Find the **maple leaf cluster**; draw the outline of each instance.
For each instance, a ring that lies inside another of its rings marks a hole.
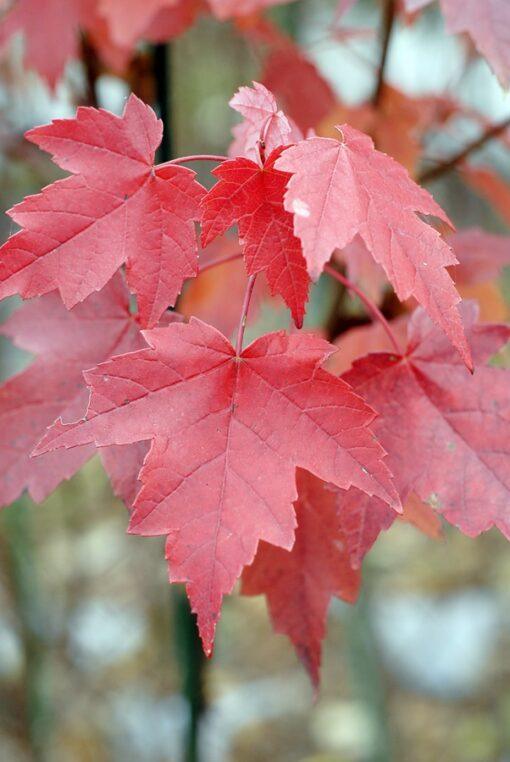
[[[462,301],[452,277],[465,289],[489,282],[510,259],[508,239],[475,229],[455,233],[447,215],[428,192],[410,177],[419,151],[413,140],[402,145],[391,132],[397,125],[407,134],[448,119],[452,106],[435,98],[415,103],[387,86],[378,112],[367,105],[346,111],[305,55],[257,15],[238,22],[243,35],[270,46],[263,75],[285,104],[285,113],[265,84],[241,87],[229,104],[242,116],[227,157],[196,157],[217,161],[208,192],[183,158],[155,164],[164,129],[153,110],[133,94],[120,117],[102,109],[80,107],[74,117],[30,130],[26,136],[69,174],[8,211],[20,228],[0,249],[0,298],[16,295],[28,300],[0,329],[14,344],[35,354],[32,365],[0,386],[0,504],[9,504],[26,489],[39,502],[98,451],[114,489],[130,511],[129,532],[165,536],[170,581],[185,584],[207,655],[211,653],[223,598],[240,582],[244,595],[265,594],[275,629],[288,635],[317,686],[328,605],[333,595],[353,603],[360,589],[362,561],[380,534],[398,520],[409,521],[431,536],[439,536],[443,519],[472,537],[494,526],[510,539],[510,459],[508,371],[489,363],[510,338],[507,325],[479,322],[476,305]],[[169,35],[167,24],[189,24],[205,4],[173,0],[131,1],[126,15],[126,0],[65,0],[51,0],[48,13],[72,32],[44,75],[54,85],[74,47],[79,26],[110,49],[131,51],[137,40]],[[340,335],[333,344],[302,328],[311,289],[325,271],[357,293],[380,321]],[[269,295],[286,303],[295,324],[291,332],[271,332],[243,346],[248,307],[253,310]],[[31,0],[19,0],[8,13],[0,35],[25,30],[28,54],[38,70],[38,29],[31,25]],[[246,14],[276,2],[209,0],[208,8],[220,18]],[[388,287],[415,310],[388,324],[377,307]],[[485,195],[502,196],[494,174],[463,167],[469,182]],[[373,139],[403,160],[399,162],[376,148]],[[311,93],[306,109],[297,93]]]

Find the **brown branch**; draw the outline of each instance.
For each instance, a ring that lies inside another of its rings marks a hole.
[[[473,153],[498,136],[507,129],[510,128],[510,117],[506,117],[508,118],[489,127],[476,139],[467,145],[459,152],[443,162],[420,173],[416,179],[419,184],[430,182],[457,168],[461,163]]]
[[[97,82],[101,73],[101,65],[95,49],[87,35],[83,34],[81,38],[81,55],[86,77],[86,86],[85,101],[83,105],[98,107],[97,88]]]
[[[384,0],[383,12],[381,30],[381,56],[377,74],[376,86],[372,98],[372,104],[376,109],[380,102],[384,87],[385,74],[390,42],[396,15],[396,4],[395,0]]]

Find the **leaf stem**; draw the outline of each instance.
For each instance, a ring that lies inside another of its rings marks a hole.
[[[257,143],[257,154],[258,162],[261,168],[263,168],[265,163],[266,155],[266,142],[267,134],[270,123],[274,116],[273,114],[270,114],[264,121],[262,125]]]
[[[225,264],[229,262],[238,260],[243,257],[242,252],[238,252],[218,259],[205,264],[200,268],[199,275],[217,266]]]
[[[510,128],[510,117],[507,118],[487,128],[479,137],[468,144],[456,154],[443,162],[435,166],[421,172],[416,179],[419,184],[426,183],[436,179],[453,170],[473,153],[498,136],[507,129]]]
[[[385,0],[384,2],[381,31],[381,55],[377,75],[377,79],[375,89],[372,98],[372,104],[376,109],[379,105],[383,91],[389,48],[391,38],[396,14],[396,4],[395,0]]]
[[[238,331],[236,345],[236,353],[238,357],[241,355],[245,330],[247,321],[247,317],[255,283],[256,275],[253,275],[249,277],[244,298]]]
[[[228,156],[220,155],[198,154],[196,155],[192,155],[176,158],[158,165],[156,168],[160,169],[168,166],[177,165],[193,162],[204,161],[216,162],[221,163],[228,160]]]
[[[354,293],[355,293],[362,302],[373,317],[380,322],[387,335],[396,354],[401,355],[402,351],[388,321],[386,319],[381,311],[374,302],[361,291],[358,287],[328,263],[324,268],[325,272]]]

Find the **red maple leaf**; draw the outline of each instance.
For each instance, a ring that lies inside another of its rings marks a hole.
[[[229,150],[229,156],[243,156],[255,160],[259,158],[259,141],[263,138],[265,152],[268,155],[281,146],[290,144],[302,139],[303,135],[297,126],[291,122],[279,108],[274,95],[263,85],[254,81],[252,87],[241,87],[231,99],[229,105],[243,116],[243,121],[232,129],[234,140]]]
[[[136,499],[130,525],[131,532],[146,535],[168,534],[167,553],[171,582],[185,582],[198,622],[206,653],[210,653],[223,595],[230,592],[243,567],[253,561],[259,540],[291,549],[294,535],[295,468],[299,466],[343,489],[353,485],[398,507],[389,474],[382,460],[383,453],[368,427],[375,415],[347,385],[319,367],[332,346],[311,334],[287,336],[282,332],[262,336],[238,356],[230,343],[215,329],[193,318],[189,324],[177,324],[144,332],[151,348],[116,358],[85,374],[92,392],[86,421],[66,426],[57,421],[36,450],[42,452],[94,442],[99,446],[154,440],[140,476],[144,486]]]
[[[167,40],[183,32],[194,20],[198,12],[199,4],[196,0],[98,0],[98,10],[107,22],[114,45],[131,50],[140,39],[161,40]]]
[[[40,0],[16,0],[0,19],[0,48],[13,36],[20,33],[24,36],[25,58],[28,67],[35,69],[53,89],[60,79],[69,60],[77,58],[79,54],[78,29],[87,13],[92,10],[94,0],[44,0],[44,19],[40,18],[42,12]]]
[[[129,313],[129,295],[119,275],[99,294],[95,294],[71,311],[66,310],[56,294],[50,294],[25,305],[12,315],[0,329],[1,333],[9,338],[19,347],[35,354],[37,358],[29,367],[0,386],[0,425],[2,432],[2,444],[0,448],[0,505],[6,505],[15,500],[26,487],[35,501],[41,501],[63,480],[73,475],[96,451],[89,445],[61,453],[49,453],[37,459],[30,459],[30,454],[49,426],[59,416],[68,421],[75,421],[84,415],[89,395],[81,372],[114,354],[128,352],[144,345],[137,323]],[[105,453],[113,475],[117,493],[128,501],[134,497],[132,482],[139,470],[130,469],[127,460],[134,454],[123,447],[120,453]],[[122,485],[115,467],[124,472]]]
[[[275,631],[287,635],[292,642],[300,659],[309,673],[314,686],[318,688],[322,641],[325,637],[327,614],[331,598],[335,596],[352,603],[357,599],[362,576],[351,567],[336,502],[336,495],[325,483],[303,470],[298,469],[296,476],[298,496],[295,506],[297,525],[295,542],[291,551],[261,542],[253,564],[244,570],[242,580],[242,592],[247,595],[265,594]]]
[[[201,10],[203,10],[203,0],[178,0],[173,6],[167,7],[163,7],[156,15],[143,34],[143,38],[152,42],[167,42],[184,33],[196,20]]]
[[[153,167],[155,151],[161,141],[162,125],[152,110],[132,95],[121,118],[101,109],[79,108],[75,119],[57,120],[50,124],[27,132],[28,139],[52,154],[55,162],[74,175],[45,188],[39,195],[29,197],[10,211],[10,216],[25,229],[10,238],[0,250],[0,298],[17,293],[24,297],[40,295],[58,288],[65,304],[70,308],[104,286],[123,263],[127,262],[127,279],[129,287],[137,296],[141,324],[154,326],[166,308],[175,302],[185,278],[195,276],[198,270],[197,244],[193,221],[199,217],[199,202],[205,190],[195,181],[195,172],[183,167],[170,165]]]
[[[375,150],[371,138],[347,125],[338,128],[341,141],[325,138],[310,138],[287,149],[276,162],[276,168],[292,174],[285,197],[285,208],[294,215],[294,231],[303,244],[303,251],[311,276],[316,279],[336,248],[343,248],[359,233],[377,263],[383,267],[400,300],[414,296],[449,337],[469,367],[471,360],[457,306],[460,298],[446,268],[456,262],[454,255],[437,231],[415,214],[434,215],[448,223],[448,218],[426,190],[413,183],[405,169],[388,156]]]
[[[280,293],[291,310],[296,326],[301,327],[303,320],[310,282],[300,242],[294,235],[292,217],[283,207],[283,197],[289,175],[274,169],[275,162],[281,152],[280,148],[271,154],[262,167],[249,159],[240,157],[223,163],[212,171],[219,180],[202,200],[202,245],[207,245],[237,222],[239,231],[239,236],[249,276],[264,271],[272,294]]]
[[[399,515],[386,504],[377,498],[370,497],[355,488],[347,490],[336,490],[336,507],[343,536],[344,545],[349,557],[349,561],[354,569],[360,569],[365,557],[375,543],[381,532],[388,530],[397,519],[413,525],[423,533],[435,539],[440,539],[442,532],[441,520],[429,504],[423,503],[413,492],[408,496],[404,505],[403,513]]]
[[[510,337],[510,327],[497,325],[476,325],[477,310],[472,304],[463,309],[476,368],[473,377],[467,372],[445,338],[431,323],[422,310],[417,310],[410,322],[408,350],[402,357],[391,354],[374,354],[355,362],[353,369],[342,376],[380,413],[372,428],[388,453],[388,464],[395,477],[398,490],[403,502],[412,491],[465,533],[473,537],[495,525],[510,539],[510,522],[508,510],[510,495],[510,409],[508,395],[509,371],[484,364]]]
[[[390,529],[398,515],[386,503],[376,498],[371,498],[354,487],[346,491],[342,490],[335,491],[335,504],[343,536],[344,546],[348,555],[349,562],[354,569],[360,569],[363,559],[373,546],[381,532]]]

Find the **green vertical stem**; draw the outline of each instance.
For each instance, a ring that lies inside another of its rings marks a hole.
[[[206,659],[198,633],[195,618],[191,611],[187,597],[182,589],[173,587],[171,592],[174,628],[175,646],[181,677],[181,690],[188,706],[188,724],[185,745],[185,762],[200,762],[199,738],[200,721],[206,707],[204,692],[204,680]]]
[[[393,762],[394,753],[386,706],[387,699],[384,681],[369,618],[368,605],[366,594],[362,594],[356,605],[349,609],[345,629],[347,666],[351,676],[352,693],[363,705],[368,712],[375,737],[372,750],[363,758],[363,762]]]
[[[31,513],[33,506],[27,497],[19,500],[3,511],[2,519],[7,572],[19,622],[19,634],[21,638],[24,660],[24,711],[25,733],[34,762],[49,762],[48,744],[51,732],[52,716],[50,705],[48,685],[48,671],[46,663],[47,646],[45,640],[45,619],[43,603],[37,583],[39,577],[33,551],[34,547],[32,536]]]
[[[187,703],[189,720],[186,736],[184,758],[186,762],[200,762],[199,733],[200,720],[206,706],[204,694],[205,658],[195,619],[184,591],[174,585],[171,590],[171,605],[173,617],[174,644],[181,677],[181,692]],[[154,52],[154,73],[158,111],[164,125],[164,134],[159,153],[159,162],[166,162],[174,158],[174,149],[172,131],[172,50],[169,44],[156,46]]]

